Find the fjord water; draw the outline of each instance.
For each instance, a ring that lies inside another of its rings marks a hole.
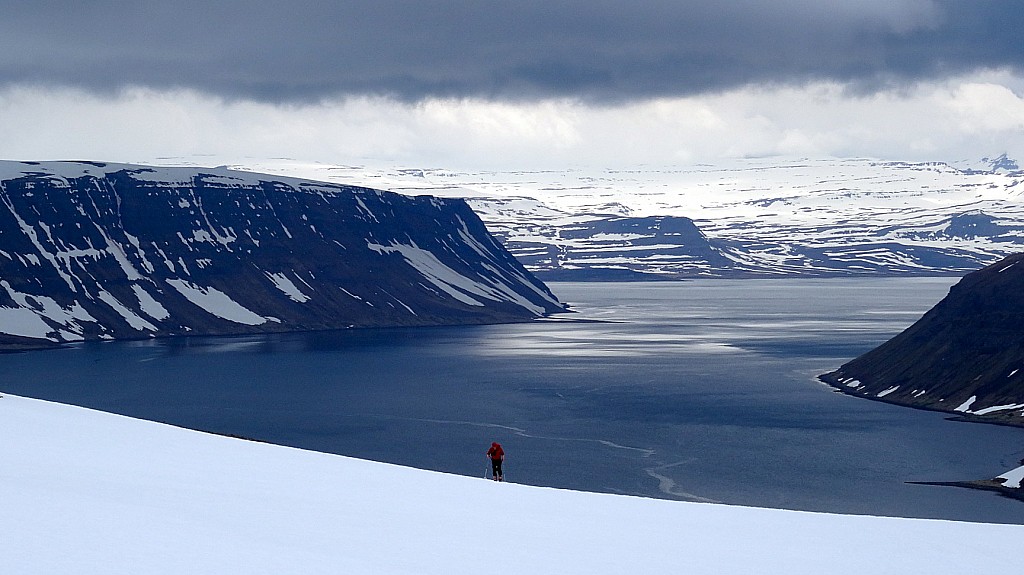
[[[494,439],[505,445],[509,481],[595,491],[806,510],[995,522],[1024,523],[1024,503],[986,492],[911,484],[907,481],[951,481],[991,478],[1017,465],[1024,455],[1024,429],[948,421],[945,414],[909,409],[837,394],[814,378],[897,334],[943,297],[956,278],[873,278],[869,279],[736,280],[642,283],[551,283],[552,290],[577,312],[556,319],[513,325],[366,330],[228,338],[192,338],[81,344],[61,349],[0,356],[3,392],[54,400],[204,430],[393,463],[483,477],[486,449]]]

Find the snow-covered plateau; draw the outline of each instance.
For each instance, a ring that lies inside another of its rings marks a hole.
[[[456,574],[494,571],[531,574],[672,573],[719,574],[809,574],[1007,573],[1019,568],[1019,546],[1024,526],[824,514],[671,501],[533,487],[437,473],[213,435],[59,404],[6,395],[0,398],[0,532],[0,569],[5,575],[96,574],[280,574],[289,573]]]
[[[1024,172],[1006,155],[980,161],[914,163],[868,159],[747,159],[712,165],[674,166],[640,166],[628,169],[586,168],[540,171],[474,171],[408,166],[312,164],[286,160],[247,160],[236,163],[233,168],[386,189],[402,193],[464,198],[519,260],[542,279],[666,279],[707,276],[729,277],[794,275],[833,276],[873,274],[962,274],[1024,250]],[[179,158],[162,160],[179,163],[191,161]]]

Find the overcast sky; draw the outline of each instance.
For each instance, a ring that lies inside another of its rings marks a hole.
[[[866,156],[912,160],[953,160],[1009,153],[1024,161],[1024,11],[1016,0],[813,0],[538,1],[386,0],[347,2],[292,0],[277,2],[59,2],[39,0],[32,2],[0,2],[0,157],[18,159],[83,158],[128,161],[183,155],[282,157],[342,163],[371,160],[473,166],[525,167],[575,163],[684,163],[763,155]]]

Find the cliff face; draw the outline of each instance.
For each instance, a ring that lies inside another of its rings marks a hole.
[[[228,334],[363,327],[463,324],[523,321],[563,310],[556,298],[493,238],[463,200],[411,197],[376,190],[260,175],[223,169],[163,168],[80,162],[0,162],[0,344],[9,348],[83,340],[197,334]]]
[[[820,378],[843,392],[904,405],[960,413],[968,418],[1024,425],[1024,254],[1017,254],[964,277],[944,299],[912,326],[888,342]]]

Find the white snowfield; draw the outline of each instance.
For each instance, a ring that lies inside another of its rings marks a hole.
[[[0,567],[4,575],[51,574],[449,574],[505,573],[528,574],[678,573],[699,574],[881,574],[1006,573],[1019,571],[1019,548],[1024,526],[820,514],[669,501],[497,483],[228,438],[59,404],[4,395],[0,400]]]
[[[899,273],[962,273],[1020,251],[1024,240],[1024,206],[1018,171],[995,167],[1012,162],[1003,157],[977,162],[913,163],[856,158],[765,158],[723,160],[713,165],[645,165],[622,169],[588,166],[549,170],[496,171],[404,168],[392,165],[333,165],[284,160],[218,159],[238,170],[380,188],[411,195],[426,194],[465,198],[493,233],[498,233],[508,243],[529,242],[557,250],[560,266],[569,270],[575,266],[630,267],[652,273],[714,273],[707,262],[651,253],[655,245],[633,244],[630,235],[572,233],[578,224],[614,217],[678,216],[690,218],[736,267],[771,275],[834,272],[838,269],[861,274],[879,269]],[[966,216],[994,219],[990,228],[958,229],[952,218]],[[522,257],[538,247],[513,247],[513,254]],[[929,257],[930,250],[939,250],[955,259]],[[177,157],[175,163],[190,163]]]
[[[1003,487],[1014,488],[1021,488],[1021,484],[1024,479],[1024,466],[1020,466],[997,477],[996,479],[1003,479]]]

